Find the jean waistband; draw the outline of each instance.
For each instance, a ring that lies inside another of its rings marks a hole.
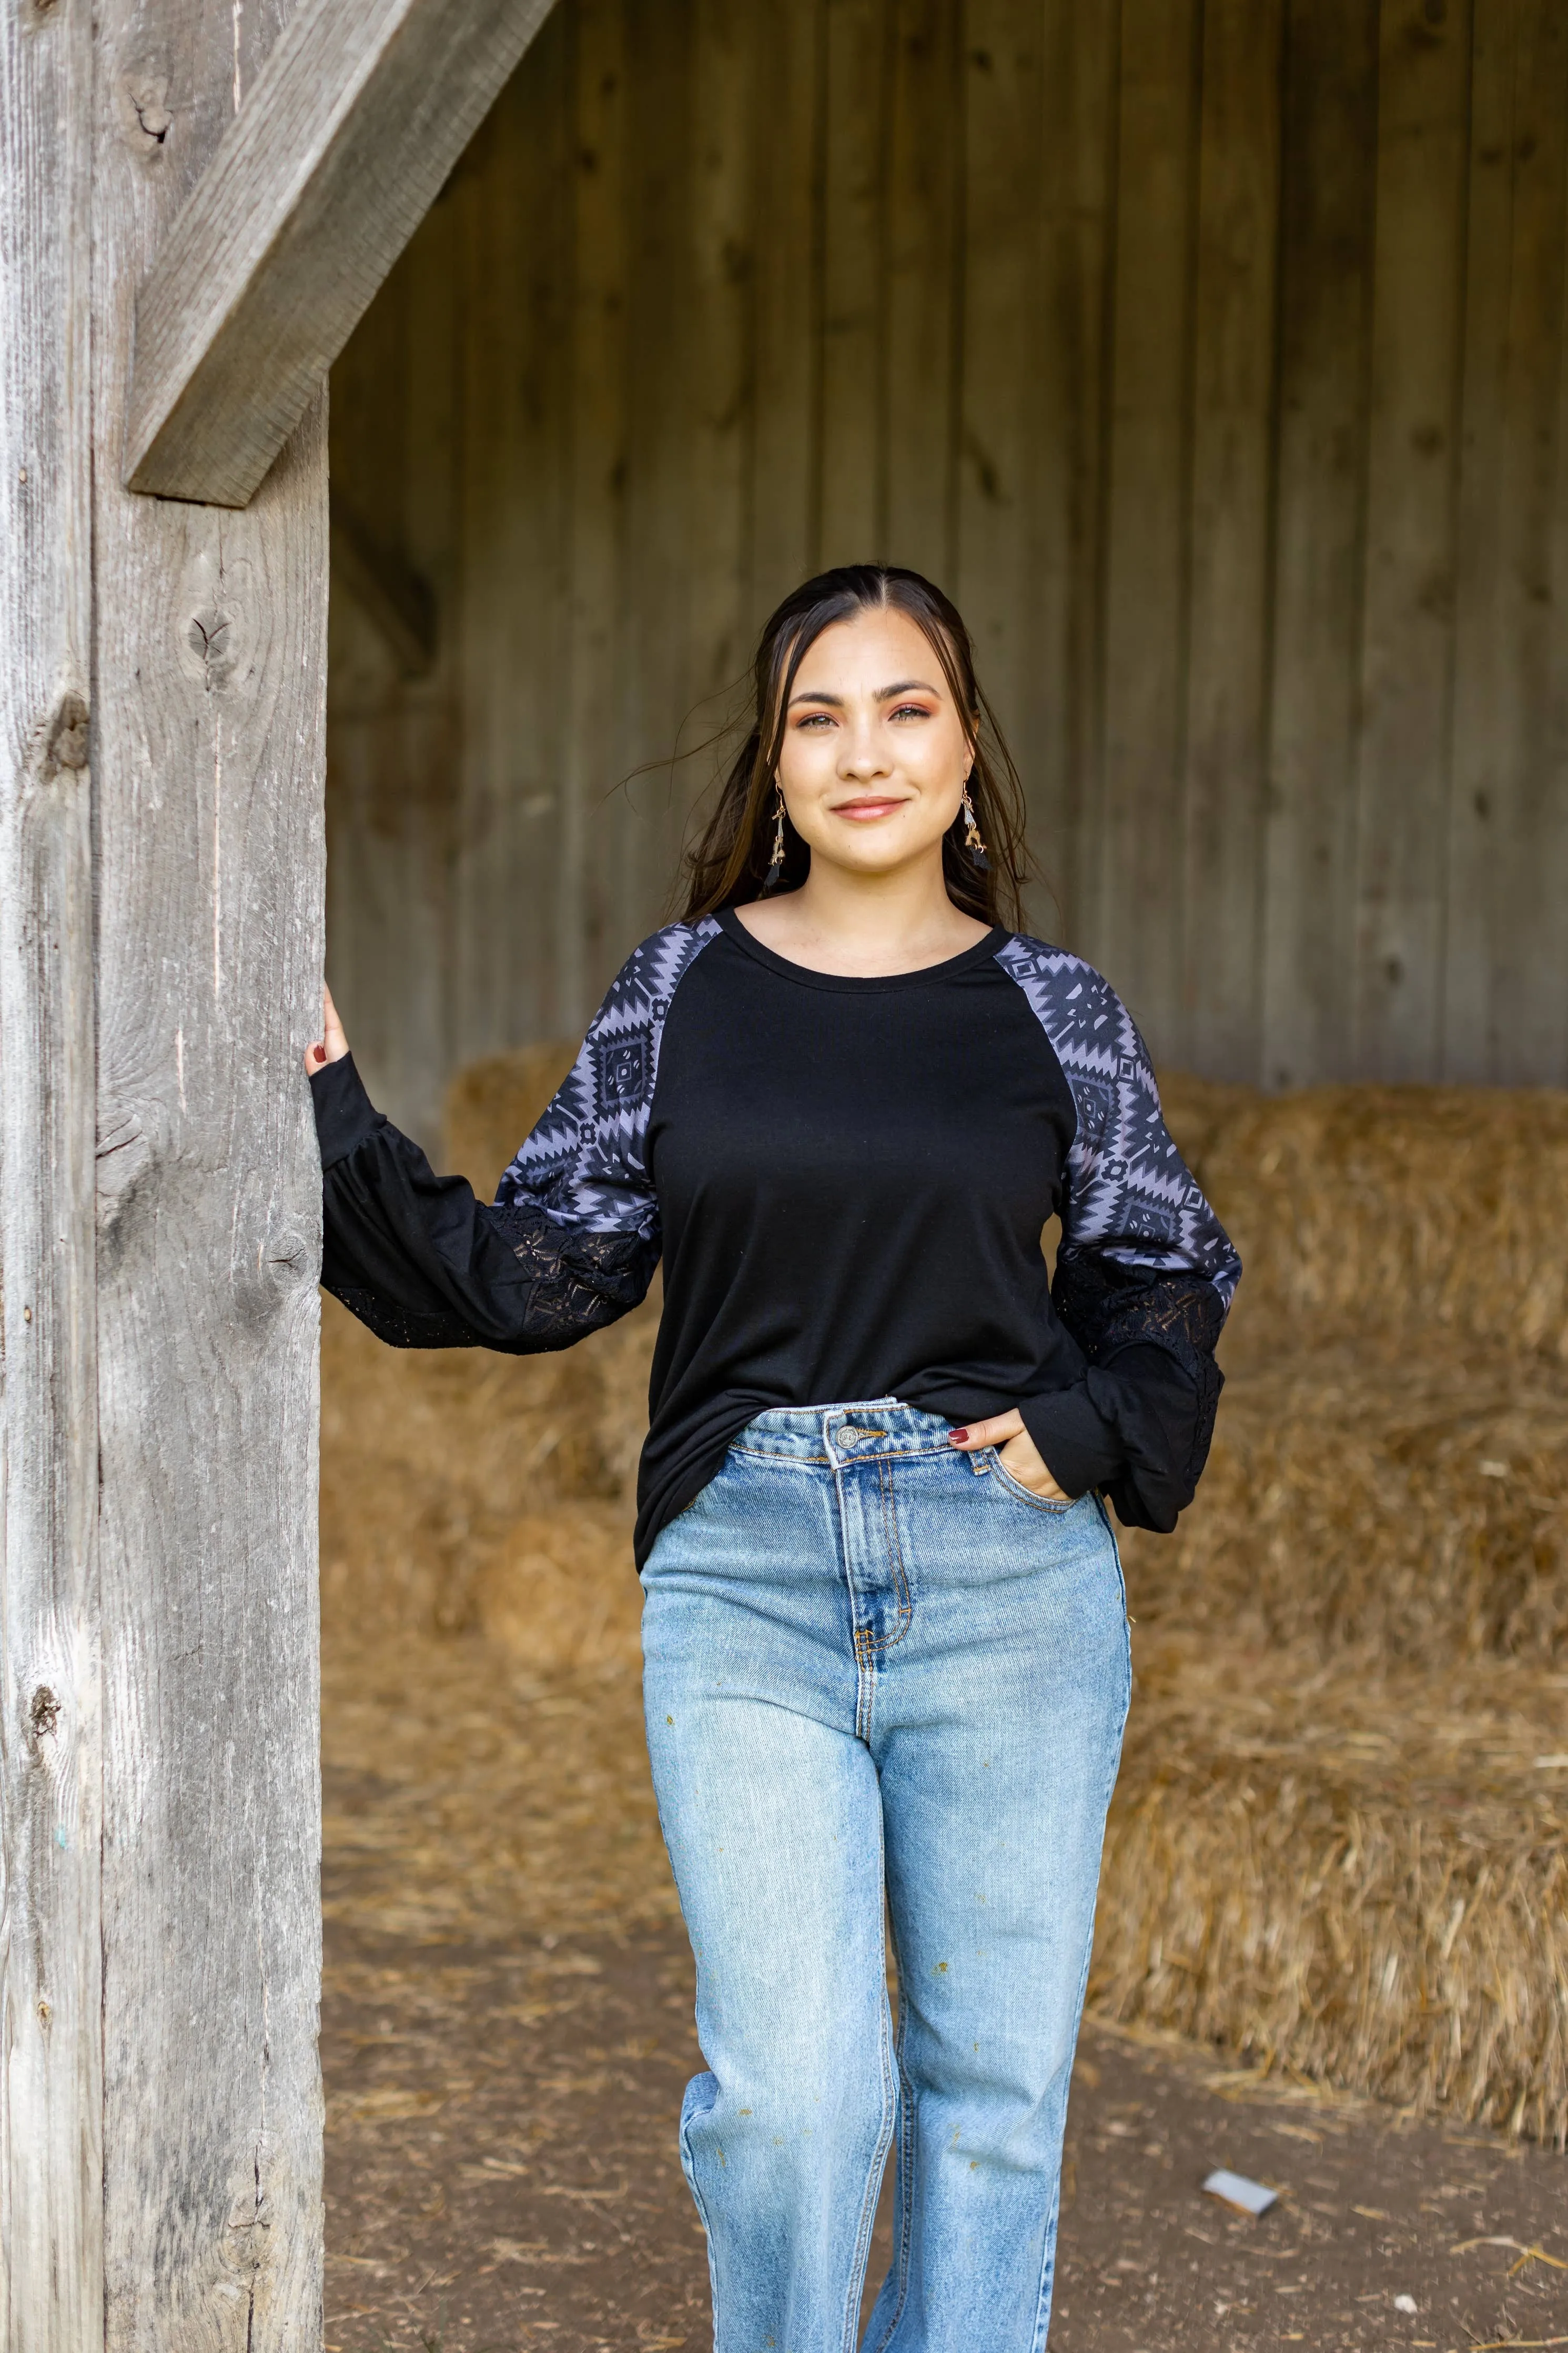
[[[946,1451],[952,1424],[942,1416],[900,1404],[895,1398],[883,1398],[821,1406],[769,1409],[751,1420],[731,1443],[744,1452],[835,1465],[888,1455],[926,1454]]]

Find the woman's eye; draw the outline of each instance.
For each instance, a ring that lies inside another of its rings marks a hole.
[[[924,719],[931,715],[926,707],[916,705],[899,706],[890,715],[897,719],[910,717]]]
[[[830,714],[824,712],[804,714],[797,722],[797,727],[801,729],[824,727],[832,724]]]

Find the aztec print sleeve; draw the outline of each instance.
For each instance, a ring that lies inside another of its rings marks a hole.
[[[637,948],[612,986],[568,1077],[502,1178],[495,1204],[480,1204],[464,1177],[437,1177],[421,1150],[373,1109],[350,1056],[311,1078],[324,1173],[324,1285],[384,1341],[404,1347],[478,1346],[524,1355],[561,1349],[626,1314],[645,1297],[661,1252],[658,1211],[643,1157],[665,1017],[680,979],[718,926],[706,923],[668,927]]]
[[[1194,1493],[1208,1452],[1221,1382],[1214,1351],[1241,1270],[1237,1253],[1165,1128],[1149,1054],[1134,1024],[1109,983],[1080,959],[1016,934],[997,954],[1041,1023],[1072,1092],[1078,1118],[1059,1207],[1061,1236],[1052,1296],[1059,1318],[1082,1349],[1087,1371],[1074,1388],[1021,1403],[1025,1424],[1058,1482],[1070,1494],[1103,1485],[1124,1523],[1168,1533]]]

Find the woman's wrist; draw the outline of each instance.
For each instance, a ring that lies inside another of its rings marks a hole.
[[[368,1096],[351,1053],[346,1053],[333,1060],[324,1060],[311,1074],[310,1086],[323,1172],[348,1157],[383,1122]]]
[[[1114,1479],[1124,1467],[1124,1449],[1119,1430],[1098,1409],[1084,1381],[1025,1400],[1019,1409],[1023,1425],[1064,1493],[1076,1498]]]

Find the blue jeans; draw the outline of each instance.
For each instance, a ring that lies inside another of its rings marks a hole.
[[[1124,1598],[1115,1542],[1098,1498],[1051,1505],[1012,1481],[993,1451],[970,1458],[952,1449],[941,1417],[880,1400],[763,1413],[738,1437],[718,1475],[660,1535],[644,1571],[645,1705],[658,1805],[697,1965],[697,2026],[709,2070],[689,2084],[680,2118],[683,2164],[708,2236],[717,2353],[852,2353],[879,2184],[897,2126],[895,2255],[865,2338],[868,2353],[1039,2353],[1048,2327],[1065,2108],[1089,1960],[1104,1820],[1118,1765],[1131,1678]],[[892,1926],[900,1993],[896,2046],[886,1989],[885,1916]]]

